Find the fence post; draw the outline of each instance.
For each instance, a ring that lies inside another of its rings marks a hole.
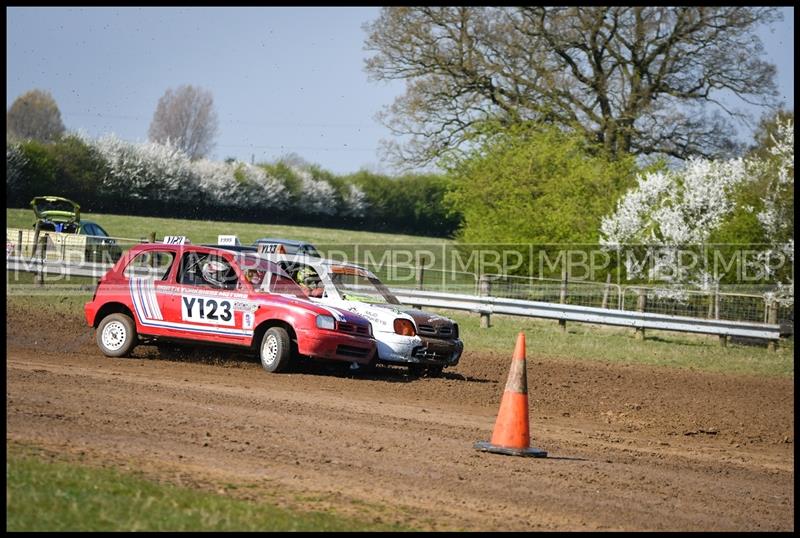
[[[711,319],[714,315],[715,299],[714,293],[710,292],[708,295],[708,304],[707,319]]]
[[[564,264],[562,268],[562,279],[560,293],[560,297],[559,302],[563,305],[566,301],[567,295],[567,291],[568,273],[566,264]],[[558,321],[561,331],[562,332],[566,332],[566,320],[561,319]]]
[[[23,232],[20,228],[20,230],[18,230],[17,253],[17,257],[22,257],[23,253],[23,248],[22,244],[23,236]]]
[[[608,298],[610,290],[611,275],[609,272],[607,275],[606,284],[604,287],[604,289],[601,308],[606,309],[608,305]]]
[[[149,237],[148,236],[149,243],[155,243],[156,241],[156,233],[154,232],[150,232]]]
[[[35,275],[34,281],[35,285],[40,287],[44,287],[44,281],[45,269],[44,265],[46,260],[47,238],[47,234],[46,234],[38,238],[40,244],[39,248],[40,258],[41,263],[39,272]]]
[[[424,266],[417,265],[416,268],[416,275],[417,289],[422,290],[423,290],[424,268]]]
[[[778,312],[778,302],[774,299],[770,301],[768,308],[768,323],[773,324],[777,324],[778,322],[777,316]],[[770,340],[768,343],[768,349],[771,351],[778,351],[778,341],[774,340]]]
[[[637,311],[644,313],[646,308],[646,290],[643,288],[638,288]],[[640,340],[645,340],[645,329],[642,327],[636,327],[636,338]]]
[[[720,301],[719,282],[717,282],[713,295],[714,303],[714,318],[718,320],[720,317]],[[719,343],[721,347],[727,347],[729,336],[720,334],[719,337]]]
[[[483,297],[484,296],[491,296],[491,284],[489,279],[487,275],[481,274],[479,278],[479,295]],[[480,328],[490,328],[490,313],[485,311],[480,311]]]

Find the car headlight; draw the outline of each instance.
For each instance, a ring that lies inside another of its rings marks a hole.
[[[394,329],[395,333],[405,336],[415,336],[416,332],[415,328],[413,324],[410,320],[400,318],[394,319]]]
[[[459,328],[457,323],[453,323],[453,338],[458,339],[459,337]]]
[[[335,320],[332,316],[324,315],[318,315],[316,318],[316,326],[321,329],[331,330],[335,330]]]

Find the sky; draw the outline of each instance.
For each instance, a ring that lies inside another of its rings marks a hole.
[[[49,91],[58,105],[66,128],[95,138],[112,133],[130,142],[144,142],[159,99],[167,89],[189,84],[211,91],[220,124],[215,146],[209,158],[217,161],[232,157],[242,161],[269,162],[293,153],[338,175],[365,169],[383,173],[395,173],[379,152],[379,139],[391,139],[391,133],[374,116],[404,91],[404,82],[371,82],[364,69],[366,33],[362,25],[378,18],[380,7],[334,7],[189,8],[123,7],[105,8],[7,7],[7,110],[18,96],[34,88]],[[794,109],[794,8],[784,8],[784,21],[759,30],[768,60],[776,64],[780,97],[790,111]],[[747,139],[753,127],[739,123],[743,139]]]

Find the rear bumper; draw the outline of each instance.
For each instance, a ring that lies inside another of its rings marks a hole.
[[[84,304],[84,310],[85,318],[87,323],[90,327],[94,325],[94,320],[98,309],[96,303],[93,301]]]
[[[376,353],[376,344],[374,339],[361,336],[356,336],[321,330],[305,330],[297,329],[298,350],[299,354],[315,358],[352,362],[367,364],[372,361]]]

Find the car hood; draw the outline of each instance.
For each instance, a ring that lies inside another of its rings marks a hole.
[[[280,303],[291,308],[298,310],[312,311],[316,314],[328,315],[334,317],[337,321],[361,325],[367,324],[365,318],[357,312],[332,305],[306,299],[301,299],[293,296],[280,294],[258,294],[257,298],[263,302]]]
[[[421,310],[412,308],[401,308],[403,313],[411,317],[416,325],[419,336],[437,336],[442,337],[441,330],[445,329],[448,336],[453,334],[454,321],[450,319],[431,312]],[[390,306],[400,306],[398,305],[387,305]]]
[[[375,331],[394,332],[394,319],[401,318],[413,321],[420,335],[428,334],[438,334],[441,327],[453,328],[453,321],[437,314],[400,305],[384,303],[371,303],[344,300],[330,301],[323,299],[315,301],[319,304],[325,304],[337,307],[341,309],[356,313],[370,321]]]
[[[80,205],[68,199],[54,196],[44,196],[42,197],[35,197],[30,204],[35,214],[37,219],[45,219],[57,222],[80,222]]]

